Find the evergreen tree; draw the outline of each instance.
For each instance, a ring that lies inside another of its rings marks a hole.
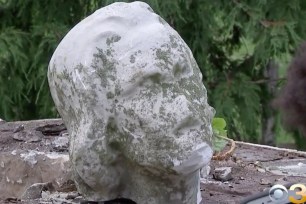
[[[269,80],[264,73],[269,62],[284,63],[305,37],[306,1],[298,0],[260,0],[256,1],[222,0],[209,1],[201,0],[147,0],[146,2],[172,26],[176,29],[190,47],[203,73],[203,82],[208,90],[210,104],[216,109],[218,117],[222,117],[226,119],[228,125],[229,135],[237,139],[253,141],[258,141],[261,129],[262,118],[266,116],[270,99],[267,85]],[[69,30],[77,23],[96,10],[115,1],[101,0],[84,1],[80,0],[46,0],[42,1],[32,0],[0,0],[0,117],[9,120],[21,120],[58,117],[49,93],[46,75],[48,63],[57,45]]]

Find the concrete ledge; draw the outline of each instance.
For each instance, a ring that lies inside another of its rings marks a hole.
[[[67,147],[65,143],[67,135],[64,125],[60,119],[49,119],[45,120],[26,121],[10,122],[0,122],[0,202],[13,200],[16,204],[28,187],[36,183],[47,183],[51,182],[55,189],[51,192],[42,192],[42,199],[35,199],[28,201],[19,201],[19,203],[43,203],[56,203],[53,199],[60,199],[59,203],[64,201],[67,203],[76,203],[67,196],[70,192],[75,194],[75,188],[71,182],[71,173]],[[294,150],[280,148],[241,142],[236,142],[237,147],[233,156],[228,161],[212,161],[210,173],[206,179],[203,179],[201,184],[204,203],[237,203],[245,197],[269,188],[277,183],[283,184],[288,183],[306,183],[306,153]],[[231,179],[227,181],[220,181],[215,179],[213,175],[215,169],[221,167],[227,167],[231,168]],[[35,136],[35,141],[30,138]],[[18,137],[15,134],[21,133]]]
[[[48,153],[35,151],[31,150],[27,151],[23,150],[15,150],[11,152],[1,152],[0,155],[0,173],[1,177],[0,184],[0,199],[4,199],[9,197],[13,197],[20,198],[25,191],[28,187],[35,183],[43,183],[52,182],[54,186],[58,189],[62,187],[69,180],[71,180],[71,171],[70,165],[69,158],[68,154],[60,154],[53,152]]]

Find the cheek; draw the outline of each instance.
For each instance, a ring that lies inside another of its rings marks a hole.
[[[161,131],[170,133],[176,126],[188,117],[197,116],[198,114],[195,108],[188,97],[184,92],[179,86],[179,84],[173,84],[171,85],[167,84],[159,88],[156,92],[145,88],[141,89],[137,89],[131,94],[125,95],[125,97],[120,98],[116,108],[117,113],[120,117],[121,124],[126,127],[127,126],[131,126],[131,122],[135,126],[142,128],[146,132],[154,132]]]
[[[179,108],[175,107],[167,101],[160,98],[152,98],[144,100],[135,99],[131,100],[125,100],[124,103],[118,104],[116,110],[117,120],[121,126],[126,127],[130,130],[140,129],[146,133],[151,133],[171,130],[176,124],[179,111]]]

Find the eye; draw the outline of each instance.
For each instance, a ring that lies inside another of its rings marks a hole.
[[[144,78],[145,81],[150,81],[156,84],[160,84],[161,83],[161,79],[162,77],[161,73],[156,73],[149,75],[145,77]]]
[[[151,73],[153,74],[149,74],[145,76],[143,76],[143,78],[138,82],[139,86],[144,86],[152,84],[161,84],[162,78],[162,74],[160,73]]]
[[[188,116],[179,123],[177,125],[173,130],[174,135],[175,134],[179,134],[186,131],[190,131],[190,129],[197,128],[201,125],[201,121],[193,116]]]
[[[121,95],[124,96],[131,95],[138,91],[140,87],[151,88],[152,93],[153,92],[159,90],[160,85],[164,79],[162,78],[164,78],[162,74],[157,72],[153,72],[155,73],[150,73],[146,75],[142,76],[138,78],[138,81],[135,80],[130,82],[131,83],[124,87],[124,90]],[[153,85],[155,86],[152,86]]]

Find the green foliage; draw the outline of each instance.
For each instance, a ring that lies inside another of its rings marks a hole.
[[[146,2],[172,26],[176,29],[190,47],[203,73],[203,82],[207,88],[209,97],[209,102],[217,111],[216,117],[221,117],[226,119],[231,137],[244,140],[259,141],[262,113],[268,108],[262,106],[270,97],[264,89],[267,80],[264,76],[265,67],[270,60],[277,61],[285,56],[291,55],[298,43],[305,39],[306,1],[268,0],[251,1],[223,0],[208,1],[200,0],[147,0]],[[113,0],[96,0],[86,1],[46,0],[42,1],[32,0],[15,1],[11,0],[0,0],[0,118],[11,120],[58,117],[49,93],[46,76],[48,61],[59,42],[74,25],[97,9],[117,1]]]
[[[250,77],[242,73],[237,73],[234,79],[229,79],[229,81],[224,82],[220,82],[216,87],[212,95],[212,101],[214,101],[214,105],[217,109],[217,115],[225,118],[232,122],[229,123],[229,127],[233,132],[237,129],[241,132],[247,132],[251,135],[255,135],[256,136],[260,122],[258,116],[260,113],[260,99],[259,95],[260,91],[259,87],[253,83],[251,81]]]
[[[53,117],[57,116],[52,100],[49,93],[46,75],[47,71],[48,62],[57,45],[65,34],[69,31],[69,29],[91,11],[86,12],[86,8],[83,3],[79,2],[71,3],[63,0],[59,1],[33,1],[29,0],[21,1],[6,1],[2,0],[0,3],[0,96],[0,117],[9,120],[15,120]]]
[[[226,121],[222,118],[213,118],[212,125],[213,130],[214,134],[216,134],[223,137],[227,137],[227,132],[225,128],[226,128]]]
[[[212,124],[213,134],[213,147],[214,151],[218,151],[216,152],[222,151],[225,146],[226,146],[227,142],[224,138],[227,138],[227,132],[225,128],[226,128],[226,121],[222,118],[213,118]]]

